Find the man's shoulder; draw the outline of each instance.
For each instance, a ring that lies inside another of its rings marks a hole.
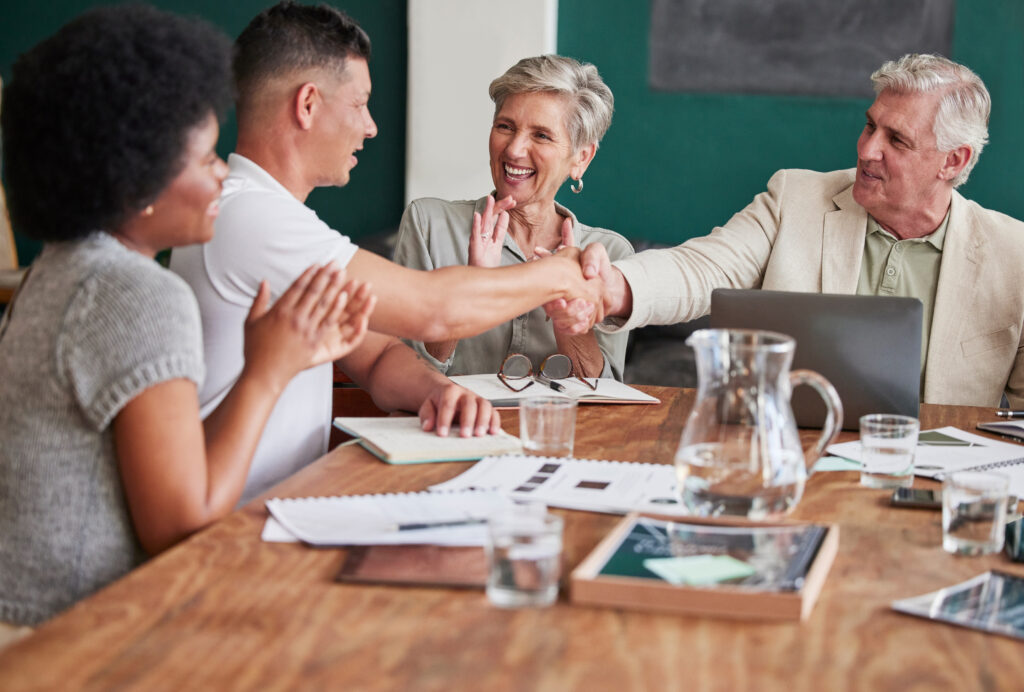
[[[244,185],[239,187],[226,188],[221,200],[213,238],[204,248],[207,255],[219,253],[235,254],[244,246],[255,252],[262,248],[279,248],[283,245],[328,244],[337,242],[344,235],[329,226],[310,208],[290,194],[257,186]]]
[[[290,194],[244,183],[239,185],[226,186],[219,202],[220,207],[217,220],[218,226],[231,225],[237,220],[250,224],[256,223],[260,226],[277,224],[282,220],[291,219],[309,222],[323,223],[312,209]]]
[[[769,187],[778,186],[794,191],[806,193],[811,190],[816,190],[825,195],[831,196],[845,189],[854,183],[856,168],[852,168],[824,172],[805,169],[782,169],[773,174],[769,182]]]
[[[969,224],[973,227],[996,233],[1005,233],[1019,242],[1024,243],[1024,222],[1004,213],[984,207],[975,201],[966,198],[954,191],[955,201],[962,205]]]

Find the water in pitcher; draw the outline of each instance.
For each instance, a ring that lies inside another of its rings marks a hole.
[[[840,432],[843,408],[834,389],[821,375],[807,370],[789,371],[796,342],[784,334],[752,330],[713,329],[695,331],[686,342],[694,348],[698,369],[698,392],[686,422],[675,459],[680,500],[691,514],[702,516],[736,516],[757,520],[774,518],[790,512],[801,499],[807,475],[806,463],[815,461]],[[790,405],[790,390],[798,384],[808,384],[820,394],[826,403],[826,422],[816,443],[805,455]]]
[[[712,442],[681,447],[677,452],[675,463],[682,501],[690,513],[701,516],[737,516],[758,520],[782,515],[790,511],[799,501],[803,493],[806,475],[801,471],[805,462],[801,452],[788,450],[776,450],[775,464],[764,464],[757,460],[751,460],[749,454],[750,448],[726,443]]]

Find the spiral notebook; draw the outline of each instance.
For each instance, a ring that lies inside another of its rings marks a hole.
[[[676,475],[674,466],[650,463],[507,455],[484,458],[455,478],[431,487],[431,491],[449,491],[475,488],[498,491],[516,500],[537,502],[561,508],[621,514],[631,511],[644,511],[678,516],[685,514],[676,492]]]
[[[1021,497],[1024,492],[1024,447],[967,432],[956,427],[949,426],[920,432],[915,453],[914,470],[916,475],[941,480],[950,473],[963,470],[980,471],[994,470],[1007,475],[1010,480],[1010,493]],[[861,444],[858,440],[829,446],[827,451],[831,454],[856,461],[861,461]]]
[[[1001,421],[982,422],[977,424],[977,428],[984,431],[999,435],[1005,438],[1024,442],[1024,421],[1018,420],[1005,420]]]
[[[262,538],[271,541],[289,540],[279,534],[282,530],[296,539],[317,546],[380,545],[414,545],[483,546],[487,542],[486,520],[491,514],[513,504],[509,498],[495,491],[462,490],[449,492],[425,492],[281,499],[273,498],[265,502],[270,516]]]

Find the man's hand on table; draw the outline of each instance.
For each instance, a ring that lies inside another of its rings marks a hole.
[[[499,412],[493,408],[489,401],[458,385],[450,382],[434,388],[418,410],[423,431],[434,430],[440,436],[447,436],[453,424],[459,425],[461,437],[480,436],[498,433],[501,429]]]

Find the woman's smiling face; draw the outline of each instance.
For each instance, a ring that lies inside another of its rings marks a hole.
[[[511,195],[515,200],[517,209],[534,204],[553,204],[554,197],[565,180],[579,168],[579,153],[574,151],[566,124],[568,103],[564,96],[551,92],[525,92],[508,96],[495,116],[489,139],[490,168],[498,199]]]

